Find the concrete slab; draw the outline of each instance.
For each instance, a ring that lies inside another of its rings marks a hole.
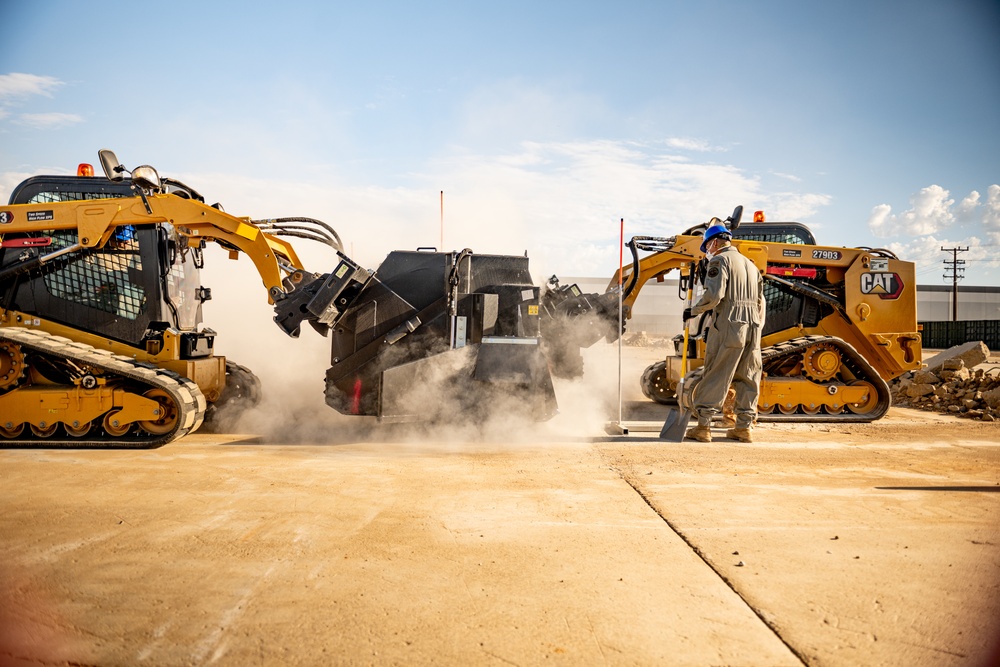
[[[993,665],[1000,656],[1000,449],[1000,430],[932,413],[893,409],[885,420],[871,425],[765,425],[758,429],[752,446],[722,439],[707,445],[689,441],[677,445],[637,438],[600,445],[606,458],[809,665]]]
[[[135,665],[487,664],[796,665],[800,660],[733,590],[657,515],[590,442],[550,443],[543,448],[477,444],[388,442],[299,446],[262,445],[233,439],[196,435],[154,451],[78,451],[0,450],[0,563],[0,663]]]
[[[1000,425],[894,407],[879,423],[858,425],[762,424],[755,443],[661,443],[655,439],[666,409],[640,399],[635,377],[663,351],[641,349],[624,356],[624,419],[656,427],[611,438],[602,427],[618,415],[615,381],[597,373],[589,386],[556,386],[564,413],[545,428],[519,432],[502,419],[484,436],[466,430],[409,439],[398,431],[331,414],[318,390],[273,391],[254,424],[258,438],[197,435],[148,452],[0,450],[0,664],[203,665],[423,664],[808,665],[996,665],[1000,618]],[[614,357],[588,360],[590,375],[598,361],[618,375]],[[315,396],[315,405],[288,399]]]

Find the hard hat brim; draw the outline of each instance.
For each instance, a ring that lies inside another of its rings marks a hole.
[[[715,238],[722,236],[726,238],[732,238],[732,234],[728,229],[721,225],[714,225],[706,230],[704,238],[700,246],[700,250],[704,253],[707,252],[706,248],[708,243]]]

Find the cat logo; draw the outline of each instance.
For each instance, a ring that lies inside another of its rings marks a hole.
[[[861,292],[866,295],[873,294],[877,295],[882,299],[886,299],[891,300],[899,298],[903,288],[903,283],[897,273],[870,272],[861,274]]]

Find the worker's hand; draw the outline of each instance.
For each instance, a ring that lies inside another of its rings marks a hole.
[[[682,317],[685,323],[690,320],[695,316],[692,314],[692,308],[688,307],[684,309]]]

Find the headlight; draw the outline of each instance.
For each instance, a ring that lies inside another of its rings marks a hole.
[[[154,168],[148,165],[143,165],[132,170],[131,174],[132,182],[144,189],[149,189],[155,191],[159,191],[161,187],[161,183],[158,174]]]

